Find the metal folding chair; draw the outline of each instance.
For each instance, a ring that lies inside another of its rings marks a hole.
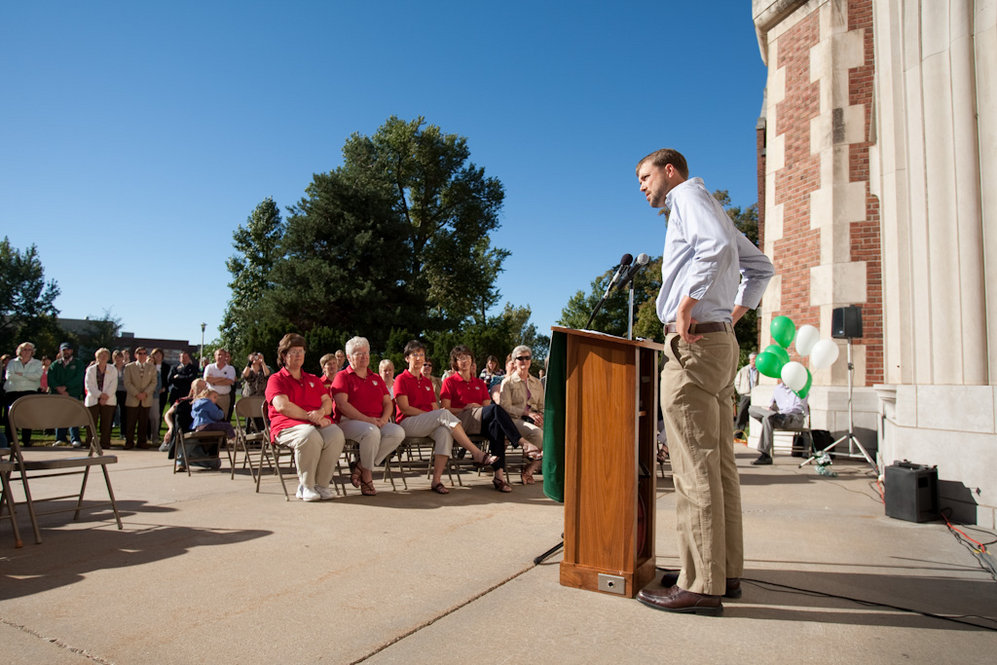
[[[264,396],[251,396],[240,399],[235,405],[236,425],[236,431],[237,435],[233,450],[233,461],[230,478],[234,478],[237,456],[241,447],[244,456],[242,465],[243,469],[248,465],[254,481],[256,480],[257,471],[254,466],[249,448],[251,446],[263,446],[267,436],[260,413],[265,403]]]
[[[278,444],[271,439],[268,403],[264,400],[261,406],[261,413],[264,423],[264,429],[265,437],[261,444],[259,468],[256,477],[256,492],[260,492],[260,485],[263,474],[263,467],[264,461],[271,466],[281,482],[286,501],[291,501],[280,465],[282,454],[286,452],[289,456],[293,468],[294,460],[294,455],[291,450]]]
[[[47,395],[40,394],[21,397],[9,407],[9,421],[14,437],[9,443],[11,452],[9,460],[13,465],[12,472],[17,474],[23,486],[27,507],[37,544],[42,542],[37,519],[38,514],[45,515],[73,511],[75,521],[79,518],[91,466],[100,466],[103,474],[113,512],[119,529],[123,528],[111,485],[107,465],[117,462],[117,456],[104,454],[100,446],[95,426],[90,413],[79,400],[63,395]],[[17,440],[17,431],[23,428],[39,430],[78,427],[85,431],[85,440],[88,450],[87,456],[66,456],[62,450],[51,448],[32,449],[26,459]],[[42,513],[36,513],[29,485],[29,478],[43,478],[69,475],[82,474],[82,482],[78,493],[38,499],[37,502],[54,501],[74,497],[78,498],[74,507],[55,509]]]

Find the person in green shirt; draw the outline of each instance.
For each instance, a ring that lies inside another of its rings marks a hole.
[[[60,346],[60,357],[50,366],[48,374],[48,382],[50,390],[55,394],[65,395],[81,401],[84,394],[84,381],[86,365],[82,360],[74,356],[74,350],[71,344],[64,341]],[[60,443],[67,443],[67,434],[73,448],[81,448],[79,427],[56,428],[56,446]]]

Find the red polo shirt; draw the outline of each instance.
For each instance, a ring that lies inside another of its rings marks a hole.
[[[409,405],[425,412],[432,411],[436,398],[431,380],[422,376],[416,377],[407,369],[395,378],[394,387],[395,398],[401,395],[407,396]],[[396,408],[396,422],[401,423],[405,417],[400,408]]]
[[[446,378],[443,382],[440,398],[451,400],[450,408],[461,409],[470,404],[475,403],[483,405],[491,399],[485,382],[481,379],[473,376],[469,381],[465,381],[460,374],[455,373]]]
[[[383,412],[383,397],[389,394],[383,380],[379,375],[368,370],[365,378],[361,378],[352,366],[337,373],[330,389],[332,395],[343,393],[347,395],[348,402],[365,416],[379,418]],[[337,411],[337,421],[343,415]]]
[[[303,424],[311,424],[310,421],[291,418],[280,413],[273,407],[272,402],[277,395],[285,395],[290,402],[307,411],[311,411],[322,407],[322,397],[329,394],[319,377],[302,371],[300,381],[291,376],[286,367],[282,367],[278,372],[271,374],[268,380],[265,395],[268,405],[268,410],[270,421],[271,438],[274,442],[278,433],[283,429]]]

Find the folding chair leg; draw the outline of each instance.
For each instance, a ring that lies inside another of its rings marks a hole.
[[[10,485],[8,473],[3,473],[0,477],[0,484],[2,484],[2,497],[0,497],[0,519],[3,519],[2,512],[5,505],[9,514],[9,519],[14,537],[15,543],[15,548],[23,548],[23,543],[19,531],[13,499],[13,496]]]
[[[36,514],[35,513],[29,487],[27,480],[22,471],[22,475],[21,480],[25,496],[25,500],[33,530],[36,544],[41,544],[42,540]]]

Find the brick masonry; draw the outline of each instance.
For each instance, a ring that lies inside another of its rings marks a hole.
[[[766,142],[763,129],[758,132],[759,159],[760,241],[765,246],[765,204],[782,207],[782,235],[772,243],[772,259],[781,278],[780,309],[772,314],[790,316],[798,326],[808,324],[821,327],[821,307],[811,305],[811,268],[821,264],[820,227],[812,229],[811,218],[812,194],[823,188],[844,188],[845,182],[821,183],[821,154],[813,152],[812,120],[821,114],[821,83],[811,70],[814,49],[835,53],[830,45],[833,35],[822,34],[821,8],[819,4],[771,43],[776,57],[768,66],[784,69],[785,90],[783,96],[768,113],[768,120],[775,125],[770,136],[781,137],[784,148],[783,166],[770,175],[774,180],[772,201],[767,201],[765,195]],[[865,376],[855,376],[857,386],[880,384],[884,379],[882,273],[879,202],[870,192],[869,154],[873,145],[872,116],[874,97],[874,44],[872,0],[847,0],[847,31],[862,31],[863,54],[861,65],[847,69],[847,105],[863,109],[864,125],[860,140],[852,139],[847,151],[847,183],[864,183],[865,198],[864,219],[848,223],[849,261],[866,264],[866,302],[834,304],[861,304],[864,337],[853,341],[865,349]],[[844,109],[832,109],[833,140],[838,146],[845,141]],[[844,65],[834,62],[835,72]]]

